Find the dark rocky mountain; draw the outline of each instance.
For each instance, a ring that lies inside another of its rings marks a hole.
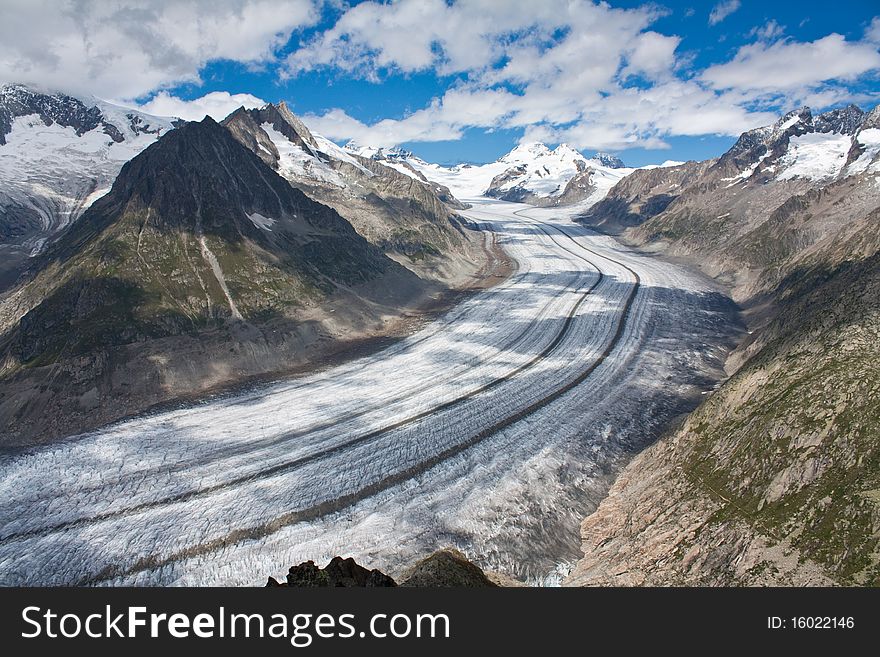
[[[106,422],[154,403],[253,375],[287,369],[324,353],[343,336],[352,339],[379,330],[387,318],[436,289],[384,255],[380,249],[366,241],[334,209],[318,203],[295,188],[235,139],[228,130],[209,119],[173,130],[124,166],[108,194],[94,203],[70,229],[33,262],[29,276],[0,300],[0,432],[4,443],[44,440]]]
[[[403,167],[402,152],[380,150],[367,157],[351,153],[312,133],[283,103],[250,110],[240,108],[222,122],[237,139],[296,187],[314,199],[331,206],[353,225],[361,235],[419,275],[445,283],[457,283],[474,271],[473,265],[481,261],[479,241],[463,229],[455,211],[463,207],[445,187],[429,181],[411,167],[406,174],[387,164],[393,159]]]
[[[816,585],[877,585],[880,580],[880,379],[878,372],[880,261],[880,133],[876,128],[880,112],[851,107],[815,116],[806,108],[788,115],[773,126],[748,132],[720,160],[632,174],[582,221],[618,228],[629,241],[687,260],[727,283],[749,317],[749,336],[727,360],[731,376],[677,430],[642,453],[623,472],[607,498],[583,524],[585,556],[568,582],[573,585]]]

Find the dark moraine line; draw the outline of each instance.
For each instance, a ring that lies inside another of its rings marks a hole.
[[[566,336],[577,312],[586,299],[604,279],[602,271],[588,259],[562,245],[542,227],[535,226],[562,249],[590,265],[598,274],[596,280],[583,294],[567,316],[560,330],[550,344],[531,360],[472,391],[412,416],[400,420],[334,446],[242,476],[200,489],[187,491],[116,510],[45,526],[36,529],[14,532],[0,538],[0,545],[30,538],[49,535],[56,532],[97,524],[104,521],[133,515],[149,509],[192,500],[243,484],[290,472],[380,437],[386,433],[416,422],[439,412],[450,409],[494,388],[516,376],[534,367],[549,356]],[[273,444],[284,442],[319,429],[290,433],[273,440]],[[326,428],[336,425],[339,420],[327,423]],[[531,325],[523,332],[528,332]]]
[[[531,220],[556,230],[582,249],[623,267],[635,277],[635,281],[621,313],[617,328],[610,342],[596,360],[574,380],[516,413],[485,428],[464,442],[454,445],[426,460],[347,495],[300,510],[286,513],[256,527],[237,529],[221,537],[179,551],[164,557],[151,556],[142,558],[129,567],[108,566],[95,575],[81,579],[74,585],[83,586],[99,584],[112,579],[158,568],[246,541],[266,537],[288,526],[317,519],[342,510],[429,470],[444,461],[469,449],[561,397],[584,382],[612,353],[622,338],[641,280],[637,273],[626,265],[582,246],[565,229],[536,220]],[[598,285],[598,281],[581,298],[570,313],[562,330],[553,343],[536,358],[540,360],[546,357],[561,341],[571,325],[574,316],[591,291]],[[589,260],[560,245],[560,247],[594,266]]]

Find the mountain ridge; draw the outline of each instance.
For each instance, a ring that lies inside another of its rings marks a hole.
[[[583,553],[567,585],[877,585],[880,577],[880,507],[876,493],[880,482],[880,385],[875,366],[880,335],[877,292],[880,273],[880,149],[874,138],[880,111],[849,107],[814,116],[807,107],[788,113],[773,125],[746,132],[729,151],[717,159],[653,172],[636,172],[579,219],[586,224],[617,233],[638,247],[686,260],[724,283],[746,311],[750,334],[727,359],[728,378],[682,424],[637,457],[622,472],[605,500],[582,525]]]

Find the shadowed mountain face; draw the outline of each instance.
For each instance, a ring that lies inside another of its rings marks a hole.
[[[0,384],[0,432],[19,441],[71,430],[142,408],[146,404],[246,375],[276,370],[316,352],[304,347],[327,339],[322,308],[334,299],[344,299],[344,311],[332,316],[337,333],[356,336],[426,293],[428,286],[364,239],[332,209],[308,198],[232,137],[230,132],[209,118],[172,131],[123,167],[110,193],[95,203],[63,236],[35,260],[27,281],[0,300],[2,366]],[[46,427],[51,417],[67,426]]]
[[[473,263],[480,258],[477,242],[461,228],[455,212],[463,207],[445,187],[430,182],[414,171],[404,173],[378,160],[353,154],[312,133],[282,102],[257,109],[239,109],[224,120],[223,124],[241,144],[248,148],[289,182],[315,200],[329,205],[354,226],[361,235],[420,276],[445,283],[457,281],[472,271]]]
[[[652,446],[624,470],[605,502],[583,523],[584,555],[569,584],[786,585],[877,585],[880,580],[880,378],[878,371],[880,258],[880,109],[867,113],[852,107],[814,117],[808,109],[791,113],[772,126],[748,132],[719,160],[633,174],[581,220],[605,228],[626,229],[623,236],[645,247],[683,257],[729,284],[750,315],[750,335],[727,360],[731,378],[705,401],[674,434]]]

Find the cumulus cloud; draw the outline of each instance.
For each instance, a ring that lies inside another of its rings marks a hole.
[[[250,94],[230,94],[226,92],[212,92],[192,100],[182,100],[163,91],[157,94],[153,99],[139,107],[142,111],[158,116],[175,117],[191,121],[200,121],[206,116],[210,116],[218,122],[240,107],[254,108],[266,105],[265,101]]]
[[[198,82],[200,69],[211,60],[225,59],[254,64],[272,60],[277,49],[287,43],[294,29],[315,22],[316,12],[311,0],[119,0],[112,2],[90,2],[79,0],[4,0],[0,30],[0,80],[23,82],[115,99],[130,99],[182,82]]]
[[[805,101],[819,107],[864,99],[846,84],[880,69],[880,16],[866,26],[862,40],[849,41],[836,33],[809,43],[784,38],[784,28],[773,19],[751,31],[750,41],[728,60],[701,71],[693,69],[694,53],[680,53],[681,37],[661,32],[657,21],[669,11],[652,2],[628,9],[588,0],[457,0],[367,1],[352,5],[332,0],[116,0],[111,3],[82,0],[5,0],[0,30],[0,80],[27,82],[131,103],[156,93],[142,108],[149,112],[198,120],[207,114],[219,120],[239,106],[259,106],[264,101],[248,94],[211,93],[187,102],[166,91],[181,83],[197,83],[206,63],[222,59],[275,69],[283,81],[312,71],[379,82],[389,76],[431,72],[449,86],[423,107],[401,116],[366,123],[339,107],[304,117],[310,126],[329,137],[389,146],[404,142],[460,139],[469,129],[522,129],[526,137],[568,142],[583,149],[663,148],[672,135],[736,134],[773,120],[775,112]],[[716,25],[739,8],[739,0],[716,3],[709,20]],[[316,25],[321,16],[332,21],[299,40],[291,38],[295,31]]]
[[[294,51],[284,62],[287,76],[325,68],[376,81],[390,74],[430,70],[442,75],[457,75],[461,83],[446,91],[424,108],[397,119],[385,119],[372,124],[363,123],[340,109],[306,117],[309,126],[335,140],[353,139],[377,145],[459,138],[467,128],[523,128],[527,140],[567,141],[576,147],[614,150],[637,146],[663,148],[668,134],[736,134],[774,117],[766,113],[750,112],[697,81],[677,78],[679,37],[650,29],[664,11],[653,4],[626,10],[579,0],[500,3],[489,0],[463,0],[452,5],[442,0],[403,0],[390,5],[367,1],[344,12],[335,25]]]
[[[868,42],[880,21],[870,24],[865,41],[848,42],[837,34],[809,43],[780,40],[784,29],[774,19],[751,31],[755,42],[740,49],[731,60],[701,72],[680,73],[692,60],[678,52],[681,38],[651,29],[664,10],[652,4],[629,10],[583,0],[548,0],[538,3],[515,0],[504,4],[489,0],[400,0],[392,4],[365,2],[342,12],[337,22],[290,54],[282,64],[287,78],[323,68],[377,82],[389,75],[427,71],[454,76],[458,83],[421,109],[399,118],[363,123],[339,108],[306,119],[316,130],[338,140],[350,138],[377,145],[459,138],[469,128],[521,128],[526,140],[566,141],[577,147],[613,150],[634,147],[664,148],[668,136],[733,135],[775,120],[775,109],[792,104],[796,99],[840,102],[849,92],[839,83],[880,67],[877,49]],[[716,4],[711,22],[718,23],[740,7],[737,0]]]
[[[869,43],[880,44],[880,16],[878,16],[873,18],[865,33],[865,38]]]
[[[842,35],[834,33],[812,42],[777,41],[771,44],[760,42],[741,47],[730,62],[709,67],[702,74],[702,78],[715,89],[762,90],[782,90],[815,85],[834,79],[850,80],[880,67],[880,53],[875,45],[867,42],[849,42]]]
[[[741,0],[723,0],[723,1],[714,6],[709,15],[709,25],[715,25],[721,22],[740,8],[741,4]]]
[[[613,16],[615,12],[584,2],[567,3],[556,1],[510,0],[502,3],[495,0],[465,0],[452,4],[439,0],[400,0],[394,3],[364,2],[346,11],[331,29],[325,31],[287,58],[287,73],[291,75],[328,66],[373,78],[383,69],[407,73],[436,68],[444,74],[479,70],[500,59],[506,51],[505,37],[517,36],[516,43],[520,45],[528,41],[536,43],[548,37],[554,30],[568,25],[573,14],[583,10],[582,19],[595,23],[599,15]]]

